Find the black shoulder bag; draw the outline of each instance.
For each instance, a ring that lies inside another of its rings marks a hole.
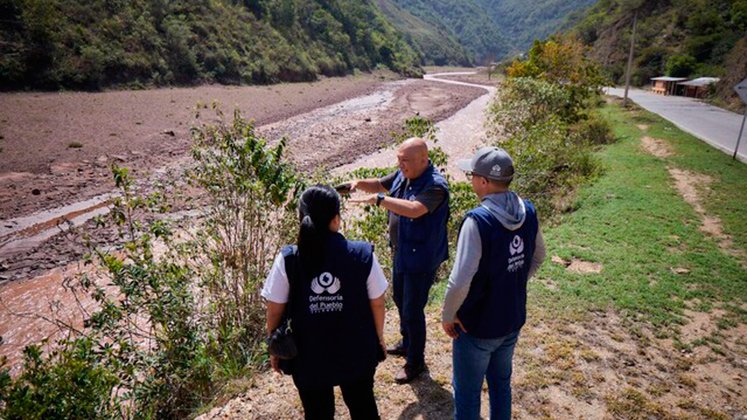
[[[278,327],[273,330],[267,340],[268,348],[270,354],[280,359],[280,369],[286,374],[291,374],[291,365],[290,360],[294,358],[298,355],[298,349],[293,334],[291,313],[292,313],[293,292],[296,274],[297,274],[297,250],[290,259],[292,267],[286,267],[286,271],[289,284],[289,298],[285,308],[284,318]],[[287,275],[292,272],[295,275]]]

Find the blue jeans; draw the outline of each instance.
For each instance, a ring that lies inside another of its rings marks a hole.
[[[423,364],[426,339],[426,326],[424,310],[428,300],[429,292],[435,277],[436,271],[425,273],[401,273],[395,268],[393,274],[393,298],[397,307],[400,319],[400,330],[403,346],[407,351],[407,365],[418,366]]]
[[[490,400],[490,419],[511,419],[511,389],[512,359],[515,345],[519,335],[519,331],[494,339],[480,339],[460,331],[459,336],[453,342],[453,383],[455,406],[455,420],[480,419],[481,392],[483,380],[487,378]]]

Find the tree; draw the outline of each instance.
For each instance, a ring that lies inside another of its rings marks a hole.
[[[676,55],[669,58],[666,65],[666,75],[674,77],[688,77],[695,69],[697,62],[692,56],[686,55]]]

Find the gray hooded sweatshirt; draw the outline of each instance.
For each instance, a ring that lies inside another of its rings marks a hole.
[[[448,283],[442,317],[442,322],[453,322],[457,312],[466,298],[473,278],[478,269],[482,250],[481,238],[476,222],[468,217],[464,222],[459,235],[455,260]],[[507,230],[515,231],[523,225],[526,217],[526,211],[523,200],[514,192],[508,191],[503,193],[489,194],[483,198],[481,205],[490,211]],[[533,276],[546,257],[545,244],[538,226],[535,251],[529,269],[529,279]]]

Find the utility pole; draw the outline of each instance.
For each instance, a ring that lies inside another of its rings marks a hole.
[[[747,78],[734,87],[734,89],[744,103],[747,104]],[[747,117],[747,110],[746,108],[742,123],[736,144],[735,149],[733,156],[733,159],[736,160],[742,135]]]
[[[738,154],[739,146],[744,128],[745,124],[745,122],[747,119],[747,110],[745,110],[745,112],[738,137],[733,156],[733,160],[736,160],[737,154]]]
[[[630,44],[629,55],[627,63],[626,74],[625,78],[626,80],[623,104],[624,108],[628,106],[628,93],[630,85],[631,71],[632,63],[634,52],[634,47],[636,30],[637,16],[637,9],[634,13],[633,25],[631,39]]]

